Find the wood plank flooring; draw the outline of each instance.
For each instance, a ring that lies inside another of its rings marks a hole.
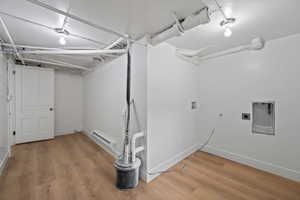
[[[62,136],[58,137],[53,140],[17,145],[14,148],[12,157],[9,161],[8,166],[4,173],[0,178],[0,200],[195,200],[226,200],[247,199],[272,200],[270,199],[295,200],[300,200],[300,183],[295,182],[261,171],[224,159],[205,153],[199,152],[195,153],[174,167],[172,172],[164,174],[148,184],[141,182],[137,189],[129,191],[118,191],[115,187],[115,170],[112,165],[113,158],[90,140],[89,138],[82,134],[73,134],[75,135]]]

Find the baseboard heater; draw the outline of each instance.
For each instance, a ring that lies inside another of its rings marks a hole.
[[[113,142],[109,139],[104,136],[103,137],[103,133],[102,135],[101,133],[97,131],[93,131],[92,133],[94,137],[95,136],[96,137],[104,143],[105,143],[110,146],[111,146]]]
[[[116,145],[116,141],[115,141],[112,139],[108,137],[103,133],[97,130],[93,130],[95,131],[92,131],[92,136],[99,142],[100,142],[106,146],[110,148],[109,149],[115,152]]]

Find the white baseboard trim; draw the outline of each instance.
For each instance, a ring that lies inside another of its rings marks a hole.
[[[10,153],[8,152],[7,152],[4,157],[2,161],[0,161],[0,176],[1,176],[3,172],[7,165]]]
[[[56,130],[55,132],[55,136],[60,136],[72,134],[79,133],[82,131],[76,132],[73,131],[75,130],[64,131]]]
[[[94,137],[93,138],[92,134],[84,131],[81,131],[86,135],[99,146],[108,153],[116,159],[117,159],[117,155],[110,149],[100,142]]]
[[[255,159],[249,157],[219,149],[208,145],[204,149],[203,151],[227,159],[255,168],[261,170],[277,175],[281,176],[288,179],[300,182],[300,172],[267,162]],[[158,165],[150,170],[149,169],[150,173],[154,173],[160,171],[164,171],[170,168],[178,163],[201,148],[202,144],[196,144],[182,152],[167,160]],[[145,181],[148,183],[160,175],[161,174],[150,175],[146,171],[142,171],[140,175],[145,177]]]
[[[167,170],[181,161],[195,152],[202,146],[198,144],[196,144],[189,148],[188,148],[182,152],[163,162],[153,168],[149,170],[149,173],[146,172],[146,182],[148,183],[160,175],[159,173],[157,174],[152,174],[160,171],[164,171]]]
[[[203,151],[222,157],[236,162],[262,170],[271,173],[296,181],[300,182],[300,172],[277,165],[267,162],[255,159],[249,157],[234,153],[226,151],[227,150],[220,149],[210,146],[206,146]]]

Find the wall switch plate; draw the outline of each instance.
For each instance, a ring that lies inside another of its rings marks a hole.
[[[242,113],[242,120],[251,120],[251,116],[250,113]]]

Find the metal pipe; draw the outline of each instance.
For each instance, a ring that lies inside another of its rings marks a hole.
[[[41,60],[28,58],[22,58],[26,61],[38,63],[40,63],[52,65],[64,67],[70,68],[74,68],[88,71],[90,71],[92,70],[85,67],[80,66],[67,63],[62,62],[58,63],[60,62],[54,62],[45,60]]]
[[[39,54],[44,55],[42,54],[51,55],[62,54],[66,55],[70,54],[73,55],[94,54],[122,54],[127,52],[127,50],[125,49],[121,49],[113,50],[107,49],[109,50],[53,50],[49,51],[43,50],[36,50],[24,51],[20,51],[21,54]]]
[[[16,55],[21,61],[24,66],[25,64],[25,60],[24,62],[23,58],[19,53],[16,46],[15,45],[14,40],[13,40],[11,35],[10,34],[6,25],[3,19],[1,18],[3,17],[0,17],[0,21],[3,27],[5,32],[9,39],[10,43],[11,43],[13,48]]]
[[[126,114],[127,114],[126,118],[125,131],[124,143],[123,156],[123,160],[125,164],[128,164],[129,162],[129,135],[131,111],[131,60],[130,47],[129,47],[128,51],[127,52],[127,71],[126,90],[126,100],[127,110]],[[130,43],[128,40],[128,46],[131,46],[130,45]]]
[[[56,8],[49,5],[38,0],[27,0],[27,1],[36,5],[47,9],[59,14],[63,15],[72,19],[88,25],[105,32],[113,34],[119,37],[126,38],[128,38],[123,34],[119,33],[115,31],[99,25],[93,23],[79,17]]]

